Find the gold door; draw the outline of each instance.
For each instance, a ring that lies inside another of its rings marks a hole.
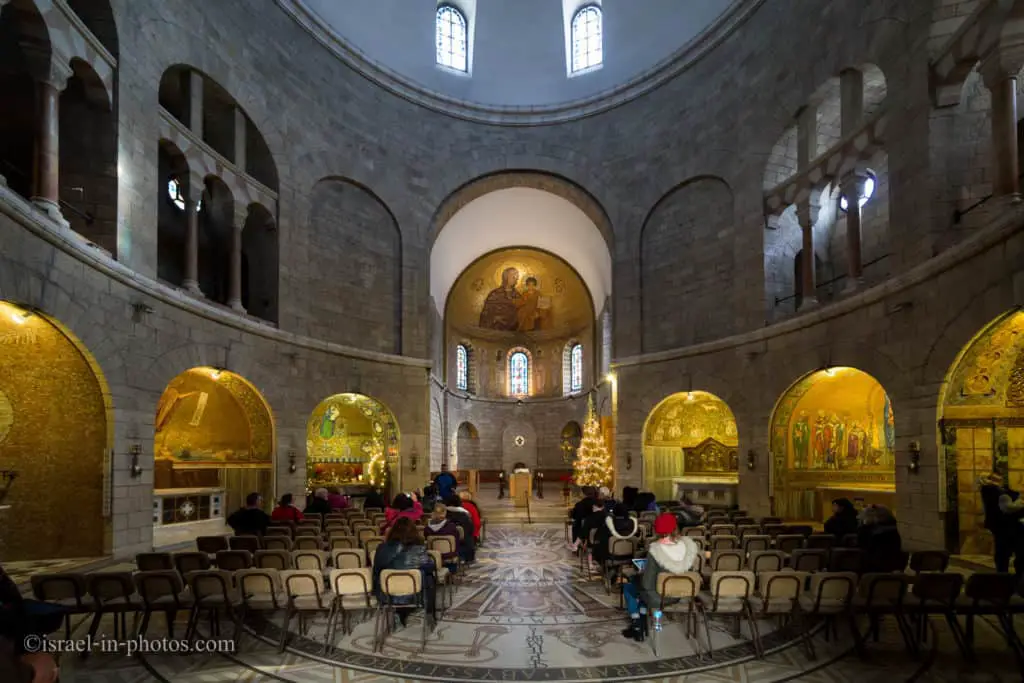
[[[271,510],[274,504],[273,475],[271,468],[224,468],[223,473],[223,483],[225,490],[225,516],[229,515],[236,510],[244,506],[245,500],[249,493],[258,492],[264,497],[264,510]],[[304,505],[300,499],[297,504]]]
[[[992,472],[994,461],[994,429],[990,427],[977,427],[957,426],[955,445],[957,469],[957,494],[960,554],[990,555],[992,551],[992,536],[984,528],[984,512],[977,484],[979,476]]]

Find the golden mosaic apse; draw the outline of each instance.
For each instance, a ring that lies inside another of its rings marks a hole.
[[[105,530],[103,503],[105,453],[109,442],[109,416],[105,385],[97,375],[98,369],[79,343],[42,315],[34,313],[26,316],[23,310],[0,301],[0,449],[0,469],[17,471],[17,476],[3,504],[9,504],[3,536],[6,560],[29,560],[68,557],[93,557],[103,555]]]
[[[651,413],[646,423],[643,436],[644,472],[645,486],[660,498],[675,498],[674,479],[694,475],[732,480],[736,480],[738,435],[735,418],[725,402],[708,392],[693,391],[675,394],[662,401]]]
[[[227,465],[271,463],[273,454],[273,425],[270,411],[260,394],[245,380],[236,374],[212,368],[193,368],[178,376],[169,383],[158,404],[155,419],[155,451],[157,460],[171,460],[178,464],[222,464]]]
[[[771,444],[777,513],[789,518],[814,519],[822,514],[822,500],[831,497],[852,497],[869,502],[892,503],[888,496],[894,491],[895,423],[892,405],[882,385],[867,373],[851,367],[835,367],[813,373],[799,380],[778,401],[771,422]]]
[[[307,424],[306,444],[308,468],[307,473],[310,486],[327,486],[369,480],[372,459],[399,452],[399,428],[391,411],[379,401],[368,396],[354,393],[345,393],[332,396],[322,401],[313,412]]]

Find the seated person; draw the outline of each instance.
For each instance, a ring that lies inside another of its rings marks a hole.
[[[881,505],[868,505],[859,513],[859,522],[857,546],[863,553],[862,573],[889,573],[895,571],[903,571],[905,558],[901,552],[901,537],[898,530],[897,521],[889,508]]]
[[[575,504],[570,515],[573,521],[572,528],[572,540],[573,538],[572,550],[575,550],[578,545],[580,538],[586,538],[582,536],[582,527],[586,517],[590,515],[597,498],[596,492],[593,487],[586,486],[582,489],[584,497]]]
[[[457,568],[457,558],[460,544],[458,538],[458,528],[457,523],[447,517],[447,507],[442,503],[435,503],[431,516],[424,529],[424,536],[428,539],[434,536],[449,536],[454,539],[456,552],[442,554],[442,561],[450,572],[454,573]]]
[[[649,546],[646,566],[641,574],[623,587],[623,593],[631,623],[622,633],[624,637],[631,638],[641,643],[647,635],[647,626],[646,615],[649,608],[660,609],[662,598],[657,592],[657,578],[659,574],[665,572],[676,574],[691,571],[701,551],[692,539],[680,535],[676,516],[668,513],[662,513],[654,520],[653,529],[658,539]]]
[[[462,543],[459,549],[460,555],[465,563],[471,563],[475,561],[475,544],[472,519],[468,511],[461,506],[461,501],[456,495],[452,495],[445,502],[447,513],[447,518],[463,529],[463,536]]]
[[[479,543],[482,522],[482,518],[477,504],[472,499],[471,494],[467,491],[459,492],[459,497],[463,508],[466,509],[473,523],[473,535],[475,542]]]
[[[606,511],[605,502],[599,497],[593,504],[591,511],[584,520],[581,530],[580,538],[580,542],[589,542],[592,530],[596,531],[605,528],[605,520],[610,511]]]
[[[369,493],[366,494],[364,501],[363,509],[375,509],[383,511],[386,507],[386,503],[381,493],[378,489],[371,489]]]
[[[262,536],[265,532],[270,523],[271,519],[262,509],[263,500],[261,494],[255,492],[249,494],[246,498],[246,506],[231,514],[227,519],[227,523],[233,530],[236,535],[251,535]]]
[[[401,493],[395,496],[391,506],[385,510],[385,521],[382,527],[382,535],[386,536],[388,531],[399,518],[408,518],[413,521],[419,520],[423,515],[423,508],[419,501],[405,493]]]
[[[858,525],[857,512],[850,500],[846,498],[837,498],[832,501],[832,515],[824,524],[824,532],[835,536],[837,541],[841,543],[847,534],[856,534]]]
[[[636,518],[630,516],[628,508],[624,504],[620,503],[613,508],[612,514],[604,517],[604,525],[597,528],[594,546],[592,550],[592,557],[596,563],[602,564],[609,558],[609,543],[612,538],[628,538],[637,536],[639,529],[639,524]]]
[[[293,495],[290,493],[286,493],[281,498],[278,504],[271,513],[271,521],[283,521],[298,522],[303,520],[303,515],[293,503]]]
[[[331,513],[332,509],[328,498],[329,494],[326,488],[318,488],[304,510],[303,514],[313,514],[326,515]]]
[[[347,509],[351,506],[351,502],[348,496],[342,494],[341,490],[335,487],[329,489],[328,501],[331,507],[332,511],[338,511]]]
[[[404,570],[419,569],[423,576],[424,603],[427,610],[432,612],[434,607],[434,588],[432,580],[434,563],[425,546],[424,540],[412,519],[403,517],[398,519],[389,531],[386,541],[377,547],[373,563],[373,587],[378,600],[382,600],[381,572],[386,569]],[[398,607],[397,612],[402,625],[406,625],[408,615],[413,611],[413,607]],[[415,601],[413,596],[391,598],[394,605],[412,605]]]

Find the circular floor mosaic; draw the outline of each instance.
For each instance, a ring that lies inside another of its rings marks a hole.
[[[372,619],[356,625],[352,633],[323,648],[323,622],[314,622],[305,636],[290,632],[288,649],[292,654],[335,665],[416,680],[464,681],[487,680],[558,680],[603,681],[642,678],[718,668],[753,657],[753,648],[747,641],[734,636],[727,624],[712,623],[713,657],[698,656],[693,642],[686,637],[683,623],[667,623],[659,638],[659,657],[653,654],[650,640],[641,644],[622,638],[621,631],[627,622],[616,590],[609,594],[601,582],[581,575],[578,559],[566,548],[563,529],[557,525],[495,527],[491,530],[487,545],[479,550],[478,559],[459,586],[453,604],[422,645],[422,621],[417,618],[388,637],[381,653],[374,653]],[[794,643],[794,633],[774,630],[767,622],[762,625],[762,637],[767,650],[782,648]],[[255,618],[247,624],[254,633],[272,643],[280,641],[281,623]]]

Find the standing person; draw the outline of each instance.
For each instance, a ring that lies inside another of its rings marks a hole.
[[[278,504],[271,513],[271,521],[284,521],[297,522],[302,521],[304,517],[302,512],[293,504],[293,495],[290,493],[286,493],[281,498]]]
[[[666,572],[676,574],[691,571],[701,551],[691,538],[680,535],[675,514],[663,513],[654,520],[653,529],[658,539],[649,546],[646,566],[641,574],[623,586],[623,593],[630,619],[630,626],[621,632],[624,637],[640,642],[644,641],[647,631],[646,614],[650,608],[659,609],[663,599],[657,591],[657,580],[660,573]]]
[[[442,465],[442,470],[435,479],[434,483],[437,488],[439,496],[442,500],[446,500],[454,493],[457,486],[457,481],[454,475],[448,471],[447,465]]]
[[[837,498],[832,501],[832,516],[824,524],[824,533],[834,535],[840,544],[846,535],[857,533],[858,525],[857,512],[852,502],[846,498]]]
[[[473,522],[468,510],[461,506],[461,500],[456,496],[452,494],[445,502],[447,512],[446,516],[463,529],[463,541],[460,550],[460,554],[464,562],[468,564],[475,561],[475,538],[473,532]]]
[[[1011,556],[1014,558],[1014,572],[1019,575],[1024,571],[1024,527],[1021,523],[1024,512],[1024,499],[1016,492],[1008,488],[1000,474],[993,472],[979,479],[981,497],[985,514],[984,526],[992,533],[994,541],[994,560],[996,572],[1009,572]]]
[[[897,521],[890,509],[880,505],[868,505],[858,515],[859,525],[857,533],[858,538],[857,547],[863,551],[862,573],[888,573],[905,569],[901,545],[901,537],[898,530]]]
[[[262,536],[265,532],[270,523],[271,519],[262,509],[263,499],[261,494],[254,492],[246,496],[246,505],[229,516],[226,523],[233,529],[236,535],[251,535]]]
[[[326,515],[332,512],[331,506],[328,500],[328,493],[326,488],[319,488],[315,490],[313,497],[309,501],[303,513],[306,514],[315,514]]]
[[[456,522],[447,517],[447,507],[442,503],[436,503],[430,517],[424,529],[424,535],[426,539],[436,536],[449,536],[454,539],[456,552],[442,554],[442,562],[453,575],[457,569],[457,557],[459,553],[458,527]]]
[[[406,570],[411,569],[419,569],[423,576],[423,592],[426,609],[431,613],[434,608],[434,587],[432,583],[434,563],[425,546],[424,540],[412,519],[400,517],[389,531],[385,542],[378,546],[373,562],[373,586],[378,600],[382,600],[381,572],[386,569]],[[413,607],[397,607],[397,612],[401,623],[404,627]],[[415,600],[414,596],[390,598],[394,605],[411,605]]]

